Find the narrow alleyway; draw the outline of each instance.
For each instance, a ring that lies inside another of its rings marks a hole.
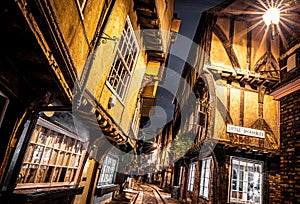
[[[132,189],[125,189],[122,194],[117,195],[110,203],[111,204],[177,204],[182,203],[178,200],[173,198],[172,199],[170,193],[163,192],[160,188],[154,185],[138,183],[136,183]]]

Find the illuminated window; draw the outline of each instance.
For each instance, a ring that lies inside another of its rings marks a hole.
[[[243,203],[262,204],[261,194],[262,195],[261,191],[262,181],[262,162],[253,160],[249,160],[240,158],[231,158],[231,176],[230,201],[233,202]]]
[[[182,178],[183,170],[183,166],[181,166],[180,168],[179,177],[178,184],[180,187],[182,180],[181,182]]]
[[[195,176],[196,166],[196,162],[195,162],[191,164],[190,167],[189,173],[188,186],[188,191],[192,191],[191,192],[193,191]]]
[[[21,170],[18,177],[18,184],[17,188],[30,188],[36,186],[51,186],[58,182],[61,185],[75,185],[84,151],[84,141],[79,137],[41,118],[40,118],[33,132],[26,154]]]
[[[207,158],[203,160],[202,161],[201,171],[200,180],[200,186],[199,195],[207,199],[208,199],[209,189],[210,181],[210,177],[211,163],[212,159],[211,158]]]
[[[139,46],[133,29],[128,16],[127,15],[125,26],[123,30],[122,35],[120,39],[117,51],[107,80],[107,84],[115,93],[122,101],[124,99],[131,79],[134,67],[136,63],[139,51]]]
[[[103,163],[101,170],[100,176],[98,182],[98,186],[106,185],[108,184],[112,184],[114,180],[115,171],[116,169],[118,160],[110,155],[107,155]]]

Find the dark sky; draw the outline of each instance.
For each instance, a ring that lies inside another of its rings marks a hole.
[[[202,12],[211,8],[217,5],[223,1],[225,0],[175,0],[175,11],[180,19],[182,19],[182,22],[180,30],[180,34],[190,38],[194,38],[194,32],[195,32],[202,13]]]
[[[177,13],[177,17],[181,19],[181,24],[178,36],[176,42],[172,44],[171,48],[169,61],[166,70],[166,77],[164,81],[160,85],[157,94],[157,104],[154,115],[150,119],[150,125],[143,131],[147,134],[152,135],[157,133],[158,129],[163,128],[165,124],[172,120],[174,105],[173,107],[172,101],[175,95],[181,75],[181,72],[184,66],[186,58],[188,54],[190,46],[193,42],[193,38],[199,22],[202,12],[217,5],[224,0],[175,0],[175,13]]]

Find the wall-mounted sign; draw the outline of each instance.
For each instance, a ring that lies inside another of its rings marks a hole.
[[[265,131],[261,130],[254,129],[250,128],[248,128],[227,124],[227,132],[229,133],[233,133],[243,135],[257,137],[261,138],[265,138]]]

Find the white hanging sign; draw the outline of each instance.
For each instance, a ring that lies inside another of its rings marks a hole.
[[[227,132],[229,133],[233,133],[243,135],[257,137],[261,138],[265,138],[265,131],[261,130],[254,129],[250,128],[248,128],[227,124]]]

